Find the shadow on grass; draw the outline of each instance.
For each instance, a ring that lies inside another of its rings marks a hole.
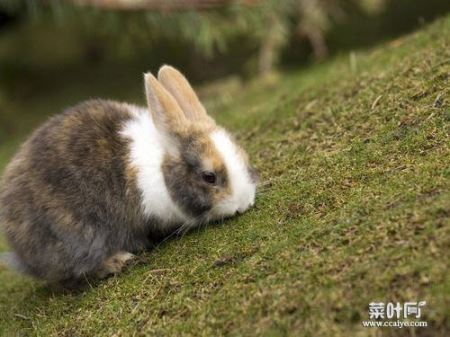
[[[192,235],[197,235],[198,233],[210,228],[225,226],[229,222],[243,215],[236,216],[220,220],[216,220],[200,226],[184,230],[179,229],[167,234],[160,234],[156,233],[152,235],[150,247],[147,249],[137,253],[135,258],[120,274],[114,275],[112,274],[103,279],[98,279],[93,277],[87,276],[81,279],[64,281],[56,284],[49,284],[42,281],[36,280],[26,275],[18,274],[14,271],[10,270],[3,266],[0,266],[0,274],[7,273],[13,278],[17,278],[18,282],[12,286],[22,290],[24,286],[29,288],[28,294],[24,296],[24,304],[30,305],[29,297],[35,299],[38,304],[47,298],[52,298],[56,296],[71,296],[75,298],[83,295],[91,290],[96,288],[101,284],[111,278],[121,275],[125,275],[138,266],[146,266],[150,261],[149,257],[152,253],[164,248],[168,244],[174,241],[181,240]],[[20,306],[20,302],[15,304]]]

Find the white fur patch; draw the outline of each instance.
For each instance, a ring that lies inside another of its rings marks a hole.
[[[232,195],[215,206],[213,210],[214,215],[220,218],[233,215],[238,211],[242,213],[254,204],[256,185],[251,179],[246,163],[240,154],[237,147],[224,129],[218,129],[211,134],[211,138],[218,151],[222,156],[226,167],[231,185]]]
[[[131,140],[130,150],[131,152],[131,162],[137,169],[137,185],[142,194],[142,199],[144,214],[149,217],[154,217],[159,220],[161,226],[165,228],[178,225],[189,221],[189,219],[172,200],[167,189],[161,167],[166,149],[163,135],[160,134],[154,125],[148,109],[131,105],[126,105],[132,112],[134,117],[125,124],[121,134]]]

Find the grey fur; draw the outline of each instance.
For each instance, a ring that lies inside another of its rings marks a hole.
[[[104,260],[119,251],[135,252],[148,246],[150,242],[152,223],[143,217],[140,196],[135,185],[127,176],[128,143],[117,134],[130,116],[125,106],[111,101],[96,100],[82,103],[52,118],[35,132],[21,148],[5,171],[0,192],[0,217],[9,243],[15,254],[8,257],[9,263],[18,266],[20,270],[50,282],[64,282],[95,274]]]
[[[20,259],[15,252],[5,252],[4,253],[0,253],[0,265],[3,265],[18,272],[24,273],[28,273],[26,268],[22,263]]]

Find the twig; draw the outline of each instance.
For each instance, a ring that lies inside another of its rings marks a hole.
[[[374,101],[371,106],[371,110],[373,110],[377,105],[381,99],[382,97],[382,95],[379,95]]]
[[[14,316],[25,320],[30,320],[31,318],[21,314],[14,314]]]

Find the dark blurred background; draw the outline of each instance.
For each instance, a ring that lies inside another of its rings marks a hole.
[[[97,96],[143,103],[141,73],[150,70],[155,71],[161,64],[168,63],[179,67],[197,84],[203,87],[214,82],[212,95],[220,95],[223,89],[220,82],[235,88],[248,81],[263,78],[277,71],[289,71],[323,61],[336,54],[367,47],[413,30],[450,10],[450,0],[241,0],[65,0],[0,0],[0,162],[9,155],[22,135],[28,132],[40,120],[77,101]]]

